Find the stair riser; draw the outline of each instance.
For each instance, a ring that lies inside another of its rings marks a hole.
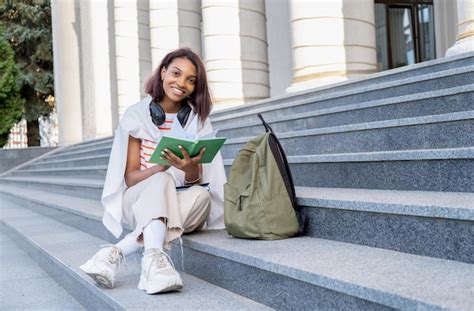
[[[317,187],[352,188],[396,190],[460,192],[474,192],[474,160],[454,160],[430,160],[355,162],[315,163],[290,163],[293,178],[296,186]],[[226,165],[227,176],[229,176],[230,165]]]
[[[26,167],[24,168],[27,169],[36,169],[53,168],[57,168],[76,167],[91,166],[108,165],[109,157],[106,157],[102,158],[95,158],[79,160],[72,160],[63,162],[53,163],[43,163],[33,164]]]
[[[94,285],[90,284],[78,279],[70,273],[69,268],[49,255],[46,251],[29,241],[27,237],[20,232],[4,223],[0,220],[1,229],[18,245],[45,271],[62,287],[88,310],[124,310],[119,305],[109,301],[108,297],[100,297],[105,296],[96,290]]]
[[[43,190],[44,191],[49,191],[54,193],[68,195],[81,198],[86,198],[91,199],[100,200],[102,191],[102,188],[87,187],[81,186],[55,185],[57,184],[46,184],[34,182],[21,182],[17,181],[1,180],[0,184],[6,184],[23,187],[23,188]]]
[[[258,302],[265,304],[278,310],[327,310],[331,309],[338,310],[392,310],[385,306],[308,283],[275,272],[271,272],[246,265],[229,259],[216,256],[185,247],[184,252],[184,266],[186,272],[211,283],[229,290]],[[173,247],[171,256],[175,262],[180,262],[181,253],[178,247]]]
[[[335,88],[322,92],[309,93],[303,96],[296,96],[280,101],[276,100],[270,101],[254,107],[244,107],[231,111],[213,114],[213,118],[242,113],[246,115],[254,115],[256,110],[265,109],[274,110],[270,107],[276,107],[284,103],[296,103],[290,106],[292,113],[296,113],[326,108],[342,106],[389,98],[433,91],[437,91],[449,88],[472,84],[474,80],[474,72],[466,72],[457,74],[428,80],[418,81],[413,81],[407,84],[403,84],[385,87],[370,91],[362,90],[358,93],[340,97],[339,96],[318,100],[322,95],[327,96],[331,94],[338,94],[342,92]],[[300,101],[311,102],[305,105],[300,105]],[[283,116],[289,112],[282,110]],[[246,120],[243,115],[242,121]]]
[[[302,207],[302,213],[307,216],[307,226],[304,235],[320,238],[393,250],[425,256],[440,258],[470,263],[474,263],[474,222],[426,217],[420,217],[404,215],[388,214],[340,209],[332,209],[308,207]]]
[[[90,218],[72,213],[68,211],[64,211],[49,205],[45,205],[35,202],[16,197],[10,194],[0,193],[0,198],[5,199],[13,203],[55,220],[64,224],[75,228],[109,242],[112,243],[117,243],[118,241],[105,227],[102,223],[100,218]],[[125,230],[126,234],[130,232],[129,230]]]
[[[280,137],[279,140],[288,156],[295,155],[307,155],[341,153],[349,153],[379,151],[386,151],[420,149],[436,149],[474,146],[474,135],[467,135],[474,132],[474,120],[466,120],[397,127],[380,128],[358,131],[352,131],[318,135],[290,137],[291,138]],[[225,144],[222,150],[222,156],[226,159],[231,159],[235,158],[242,147],[244,147],[245,143],[239,143],[235,144]]]
[[[330,308],[347,309],[349,305],[351,310],[383,310],[388,307],[365,300],[313,285],[281,274],[277,272],[274,273],[249,266],[229,259],[217,257],[213,255],[204,253],[191,248],[185,242],[184,247],[184,266],[186,272],[209,282],[227,289],[241,295],[280,310],[311,309],[326,309]],[[100,220],[87,218],[74,214],[70,214],[54,209],[50,212],[48,207],[36,204],[32,202],[26,203],[20,203],[24,200],[16,200],[23,206],[34,211],[81,230],[112,243],[118,242],[104,228]],[[171,257],[175,263],[181,262],[181,253],[177,244],[171,250]],[[278,292],[282,293],[276,296],[268,293],[274,293]],[[130,233],[126,229],[124,234]]]
[[[411,101],[390,105],[386,105],[316,116],[307,116],[294,120],[286,120],[287,117],[294,114],[288,108],[284,110],[286,113],[277,109],[262,114],[268,123],[271,118],[278,117],[284,118],[280,121],[270,123],[273,130],[277,133],[282,133],[291,131],[330,127],[351,124],[424,116],[471,110],[473,108],[474,96],[474,92],[469,92],[450,96]],[[227,139],[253,136],[257,135],[263,131],[263,127],[259,122],[257,125],[247,126],[240,128],[232,128],[220,130],[217,136],[227,137]],[[224,126],[241,124],[243,120],[252,121],[259,120],[254,114],[243,118],[223,121],[213,122],[213,127],[217,129]]]
[[[104,144],[111,143],[111,137],[105,137],[100,139],[92,141],[88,141],[74,145],[70,146],[67,150],[72,150],[86,148],[94,148],[97,146],[103,145]]]
[[[11,174],[14,176],[52,176],[69,177],[73,176],[79,178],[101,179],[105,179],[106,173],[106,169],[94,170],[88,170],[85,169],[77,171],[66,171],[68,170],[60,171],[49,171],[37,172],[31,173],[33,172],[28,172],[16,171]]]
[[[84,152],[77,153],[57,154],[51,157],[44,158],[41,162],[46,161],[50,161],[63,160],[76,158],[81,157],[94,156],[98,156],[109,155],[111,151],[111,146],[110,148],[102,149],[95,149]]]
[[[458,68],[461,68],[472,65],[474,57],[467,57],[469,58],[460,59],[448,62],[439,63],[434,65],[414,69],[391,74],[358,82],[355,82],[340,86],[336,86],[328,90],[324,91],[337,93],[343,91],[360,89],[369,86],[407,78],[411,78],[417,76],[423,76],[427,74]],[[223,111],[212,114],[217,117],[218,116],[226,115],[228,112]],[[247,110],[243,107],[242,108],[233,110],[232,113],[243,112]],[[309,94],[301,95],[297,98],[304,98],[313,96],[314,92]],[[288,101],[283,99],[280,101]],[[263,105],[259,105],[260,108]]]
[[[112,145],[112,137],[110,137],[105,141],[97,144],[91,145],[83,145],[81,144],[72,146],[64,150],[57,154],[65,154],[71,152],[78,152],[87,151],[104,148],[105,147],[111,147]]]

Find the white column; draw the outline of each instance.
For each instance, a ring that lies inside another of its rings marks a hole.
[[[457,8],[457,19],[458,21],[457,26],[457,30],[456,43],[446,52],[446,56],[450,56],[468,52],[474,51],[474,0],[456,0]]]
[[[166,1],[150,0],[150,29],[151,43],[152,65],[153,69],[157,68],[166,54],[171,51],[180,47],[190,47],[196,54],[201,55],[201,28],[200,30],[201,17],[200,0],[172,0]]]
[[[118,112],[120,118],[127,108],[140,100],[141,93],[140,74],[139,47],[138,12],[137,0],[114,0],[114,7],[115,33],[116,62],[117,88]]]
[[[297,91],[346,80],[351,77],[370,74],[377,71],[374,6],[374,0],[355,0],[351,1],[337,0],[314,0],[310,1],[302,0],[291,0],[291,17],[293,40],[293,56],[294,60],[293,84],[287,91]]]
[[[83,109],[82,113],[83,121],[83,131],[84,139],[90,139],[112,135],[113,128],[112,121],[112,105],[111,92],[110,69],[108,13],[107,1],[102,0],[98,1],[80,0],[81,34],[82,85]]]
[[[205,62],[214,104],[230,105],[248,102],[269,97],[269,80],[267,51],[266,28],[265,5],[264,0],[230,0],[226,1],[202,0],[203,28]]]
[[[80,74],[80,53],[77,34],[79,30],[77,26],[78,22],[75,17],[79,15],[74,1],[53,0],[51,3],[52,19],[53,50],[54,58],[54,72],[55,94],[58,112],[59,134],[59,144],[69,144],[83,141],[82,130],[82,122]]]
[[[150,35],[149,0],[138,0],[138,27],[139,49],[139,69],[140,83],[139,81],[140,89],[140,95],[142,98],[146,96],[144,89],[144,85],[147,79],[150,75],[152,70],[152,60],[151,56]]]

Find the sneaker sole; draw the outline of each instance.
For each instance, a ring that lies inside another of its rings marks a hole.
[[[87,275],[93,279],[99,284],[111,289],[115,286],[114,285],[110,280],[106,278],[102,275],[93,273],[86,273]]]
[[[177,284],[163,289],[153,290],[149,290],[145,284],[146,282],[141,278],[139,283],[137,287],[140,290],[146,291],[148,295],[149,294],[155,294],[181,290],[183,288],[183,284]]]
[[[174,285],[176,286],[172,286],[165,289],[154,291],[152,291],[146,290],[147,294],[151,295],[161,293],[176,291],[180,291],[183,287],[182,285]]]

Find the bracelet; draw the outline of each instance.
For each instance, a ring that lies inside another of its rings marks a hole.
[[[187,184],[193,184],[198,183],[201,179],[201,175],[199,175],[197,179],[192,181],[188,181],[184,180],[184,183]]]

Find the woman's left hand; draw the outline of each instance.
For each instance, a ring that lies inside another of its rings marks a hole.
[[[162,154],[163,159],[167,160],[170,165],[184,171],[186,175],[193,176],[199,176],[199,163],[205,151],[205,148],[202,148],[197,156],[191,158],[187,151],[181,146],[179,146],[180,150],[182,153],[184,158],[182,159],[176,155],[168,149],[164,149],[164,151]]]

